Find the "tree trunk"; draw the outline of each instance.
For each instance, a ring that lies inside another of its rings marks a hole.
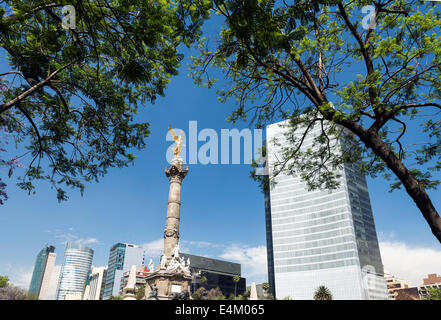
[[[420,210],[435,236],[441,244],[441,219],[431,200],[422,185],[416,180],[403,163],[403,162],[398,159],[387,144],[379,138],[376,133],[365,131],[360,137],[367,147],[373,150],[376,155],[379,156],[394,173],[402,183],[406,190]]]

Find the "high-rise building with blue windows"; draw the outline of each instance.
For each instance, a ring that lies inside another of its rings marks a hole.
[[[76,295],[80,297],[83,293],[91,268],[94,251],[90,248],[76,242],[67,242],[64,255],[63,262],[61,268],[57,291],[57,300],[65,300],[67,295],[72,296]]]
[[[52,277],[52,273],[55,262],[56,256],[55,252],[55,247],[46,244],[44,248],[38,253],[35,264],[29,289],[29,292],[37,296],[39,300],[46,300],[50,283]]]
[[[318,287],[323,285],[329,288],[335,299],[387,299],[387,289],[383,274],[383,268],[365,176],[360,173],[356,165],[345,165],[340,170],[340,185],[338,189],[308,191],[306,183],[300,179],[300,175],[290,175],[280,174],[275,177],[276,184],[265,195],[268,259],[268,277],[272,293],[279,299],[289,296],[294,299],[313,299],[314,292]],[[274,164],[284,158],[281,149],[289,144],[285,135],[288,129],[282,125],[285,121],[267,126],[267,161],[270,174],[273,174]],[[313,148],[313,140],[320,132],[321,128],[318,124],[306,135],[301,150]],[[337,154],[342,151],[341,144],[337,143],[332,151]],[[292,134],[300,137],[306,129],[301,129]]]
[[[119,292],[121,279],[125,271],[129,271],[132,265],[141,266],[144,264],[144,251],[142,247],[136,245],[123,243],[116,243],[110,250],[108,265],[105,282],[104,289],[103,299],[106,300],[113,296],[118,296]]]

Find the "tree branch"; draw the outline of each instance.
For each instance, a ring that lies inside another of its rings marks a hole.
[[[39,150],[37,154],[37,155],[41,153],[43,150],[42,141],[41,136],[37,127],[32,118],[29,114],[19,103],[16,104],[17,107],[23,114],[28,120],[31,124],[37,136],[39,144]]]
[[[351,23],[342,3],[339,3],[338,6],[340,14],[345,22],[347,26],[355,38],[358,43],[366,65],[367,71],[370,76],[374,71],[373,63],[370,55],[360,35],[357,31],[353,24]],[[370,86],[369,91],[369,96],[372,107],[374,107],[377,95],[376,90]],[[378,116],[379,114],[378,109],[374,108],[374,113]]]
[[[50,74],[46,79],[40,82],[27,90],[15,98],[6,103],[0,105],[0,114],[6,111],[12,107],[32,94],[37,90],[49,84],[50,80],[56,76],[59,73],[73,64],[74,63],[71,63],[64,66]]]

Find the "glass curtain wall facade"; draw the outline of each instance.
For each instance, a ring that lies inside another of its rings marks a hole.
[[[29,292],[37,296],[40,300],[45,300],[47,295],[47,291],[52,274],[53,266],[55,262],[55,247],[47,245],[38,253],[36,260],[29,289]]]
[[[66,295],[82,294],[89,276],[91,268],[94,251],[91,249],[81,244],[73,242],[67,242],[60,274],[57,291],[57,300],[64,300]]]
[[[345,165],[341,172],[340,185],[338,189],[308,191],[306,184],[297,175],[291,176],[280,174],[275,178],[276,183],[267,194],[265,199],[266,209],[269,282],[276,297],[280,299],[289,296],[294,299],[313,299],[314,292],[317,287],[324,285],[330,289],[335,299],[387,299],[387,288],[383,275],[383,269],[368,191],[365,177],[357,171],[357,166]],[[282,159],[281,148],[289,143],[284,134],[288,128],[280,127],[285,121],[267,126],[267,159],[271,175],[276,162]],[[320,126],[316,126],[309,132],[304,141],[301,150],[312,148],[313,139],[321,130]],[[336,153],[341,152],[341,145],[337,145],[332,151]],[[300,129],[294,135],[301,136],[306,129]]]
[[[123,243],[116,243],[110,250],[110,252],[104,287],[103,299],[106,300],[113,296],[118,296],[119,294],[120,283],[124,273],[130,269],[132,265],[136,265],[138,267],[143,265],[144,251],[142,247],[136,245]]]

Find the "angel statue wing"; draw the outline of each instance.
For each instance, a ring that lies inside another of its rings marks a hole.
[[[169,124],[168,130],[170,131],[170,132],[173,138],[173,139],[175,142],[176,143],[178,142],[178,138],[175,132]]]
[[[180,154],[182,145],[182,136],[177,136],[177,135],[170,125],[169,124],[169,128],[168,128],[171,134],[176,145],[173,149],[175,157],[176,157]]]

